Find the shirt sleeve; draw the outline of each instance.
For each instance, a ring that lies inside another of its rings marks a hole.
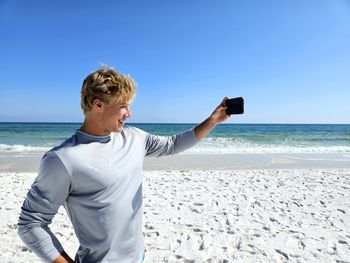
[[[199,142],[195,134],[194,129],[189,130],[184,132],[176,135],[170,136],[162,136],[154,135],[146,132],[145,139],[145,144],[146,156],[151,157],[157,157],[169,155],[177,154],[186,150],[192,147]]]
[[[39,257],[46,262],[52,262],[63,252],[63,248],[58,240],[48,227],[59,208],[65,201],[70,191],[71,183],[71,178],[69,173],[60,159],[55,153],[51,152],[46,154],[42,159],[38,176],[35,180],[30,189],[22,206],[18,224],[18,233],[23,242]]]

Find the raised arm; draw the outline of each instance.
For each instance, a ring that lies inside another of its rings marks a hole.
[[[66,168],[56,154],[52,153],[46,154],[41,163],[39,174],[32,185],[23,204],[18,224],[18,233],[23,242],[39,257],[46,262],[66,262],[64,261],[54,261],[62,257],[68,261],[69,257],[67,257],[60,243],[56,237],[48,227],[59,208],[65,201],[70,191],[71,185],[71,178]]]
[[[145,133],[145,144],[146,156],[153,156],[157,157],[169,155],[177,154],[186,150],[194,146],[198,141],[198,140],[193,129],[184,132],[176,135],[170,136],[161,136]]]
[[[194,131],[198,140],[202,139],[208,135],[211,130],[218,124],[227,120],[231,116],[226,114],[226,110],[225,101],[229,98],[225,97],[218,107],[214,110],[212,114],[205,120],[194,128]]]
[[[168,155],[176,154],[186,150],[192,147],[202,139],[218,124],[228,119],[231,116],[226,114],[226,110],[225,101],[229,98],[225,97],[218,107],[214,111],[207,119],[198,125],[194,128],[179,134],[172,136],[159,136],[147,133],[144,132],[138,129],[139,132],[145,136],[145,144],[146,156],[154,156],[158,157]]]

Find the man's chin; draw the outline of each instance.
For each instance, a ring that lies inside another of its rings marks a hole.
[[[115,128],[113,132],[122,132],[124,127],[125,126],[119,126]]]

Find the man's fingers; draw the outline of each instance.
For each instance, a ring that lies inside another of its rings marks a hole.
[[[226,111],[227,107],[228,106],[223,105],[219,105],[217,109],[219,111]]]
[[[225,103],[228,98],[226,95],[222,101],[221,105],[225,106]]]

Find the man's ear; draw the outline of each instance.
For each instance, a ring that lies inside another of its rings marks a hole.
[[[95,99],[93,102],[93,108],[99,111],[102,110],[102,109],[104,105],[103,101],[99,99]]]

